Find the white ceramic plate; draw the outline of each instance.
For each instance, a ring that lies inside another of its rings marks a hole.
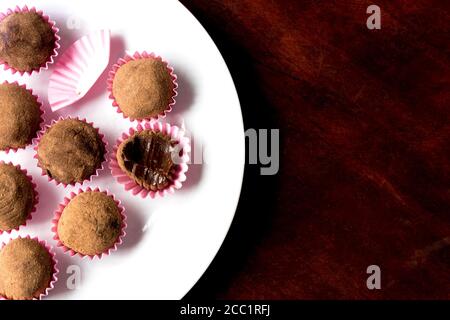
[[[55,0],[27,1],[1,0],[0,11],[18,5],[36,6],[56,21],[62,38],[60,54],[77,39],[93,30],[108,28],[112,30],[112,62],[124,55],[125,51],[154,51],[170,62],[179,78],[179,95],[175,108],[166,120],[173,124],[184,125],[192,134],[197,150],[203,147],[204,159],[202,165],[191,165],[187,181],[182,189],[170,196],[153,200],[134,197],[112,178],[107,168],[94,181],[82,186],[98,186],[115,194],[127,208],[128,228],[124,243],[119,250],[100,260],[91,261],[69,256],[56,247],[60,270],[59,281],[47,299],[180,299],[190,290],[211,263],[226,235],[233,218],[241,190],[245,157],[244,129],[239,102],[231,76],[217,48],[207,33],[194,17],[176,0],[158,0],[96,1],[88,0],[66,1]],[[121,133],[134,125],[117,113],[106,96],[106,72],[87,96],[74,105],[52,113],[47,103],[47,86],[52,67],[47,71],[23,77],[0,70],[0,80],[18,81],[31,87],[45,103],[45,123],[60,116],[80,116],[94,122],[106,136],[109,143],[108,151]],[[57,186],[47,182],[47,177],[41,177],[32,146],[15,154],[0,153],[0,159],[10,161],[27,169],[38,185],[40,200],[37,213],[27,227],[20,229],[20,234],[38,236],[54,245],[50,231],[53,212],[66,194],[79,188]],[[80,266],[82,274],[81,286],[74,291],[66,288],[67,268],[70,264]],[[8,241],[9,235],[0,236],[1,241]],[[193,156],[198,160],[200,152]]]

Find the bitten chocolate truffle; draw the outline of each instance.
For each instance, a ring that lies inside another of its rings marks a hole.
[[[24,224],[31,212],[33,208],[35,197],[34,189],[32,184],[24,173],[13,165],[1,163],[0,166],[0,231],[10,231]]]
[[[11,300],[30,300],[34,298],[38,298],[49,287],[53,273],[53,263],[52,258],[48,251],[40,243],[35,240],[19,238],[8,243],[0,252],[0,295]]]
[[[59,182],[67,184],[80,183],[87,179],[97,171],[104,159],[105,149],[104,145],[96,129],[91,125],[83,121],[75,119],[65,119],[59,121],[47,130],[41,138],[37,150],[37,155],[40,167],[52,178]]]
[[[112,92],[114,97],[122,112],[127,116],[134,119],[141,119],[155,117],[166,109],[172,100],[174,86],[170,72],[165,63],[157,59],[149,58],[142,58],[144,59],[135,60],[128,62],[119,68],[116,73],[113,81]]]
[[[147,130],[136,133],[121,143],[118,149],[117,154],[118,163],[121,169],[132,179],[139,185],[148,190],[155,191],[162,190],[170,186],[175,178],[174,176],[177,172],[177,166],[173,161],[172,154],[177,142],[170,139],[171,138],[161,133],[157,133]]]
[[[55,47],[56,37],[49,23],[45,21],[41,15],[35,12],[22,12],[12,14],[3,19],[0,23],[0,60],[4,61],[11,67],[17,70],[25,72],[37,69],[48,61],[52,55]]]
[[[122,225],[122,217],[119,209],[113,198],[101,192],[92,191],[81,193],[71,200],[69,204],[64,209],[57,225],[57,232],[61,242],[67,247],[78,253],[91,256],[103,253],[114,245],[120,236]]]
[[[41,120],[40,111],[40,104],[30,91],[16,84],[5,83],[0,85],[0,150],[22,148],[29,144],[36,134],[39,129]]]

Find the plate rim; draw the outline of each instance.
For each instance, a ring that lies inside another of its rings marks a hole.
[[[216,249],[214,254],[200,275],[190,287],[183,295],[180,300],[186,297],[186,296],[195,286],[204,275],[211,265],[216,258],[226,239],[231,228],[233,222],[235,218],[237,210],[239,204],[242,191],[245,172],[246,153],[245,134],[245,129],[242,108],[238,93],[233,77],[223,56],[217,45],[206,28],[203,25],[197,18],[184,4],[177,0],[178,3],[194,20],[204,31],[210,39],[219,55],[227,71],[229,77],[233,85],[235,97],[238,104],[239,109],[240,119],[239,123],[242,130],[241,151],[241,157],[243,157],[239,173],[240,178],[239,181],[239,191],[236,198],[233,213],[222,238],[220,242],[220,246]]]

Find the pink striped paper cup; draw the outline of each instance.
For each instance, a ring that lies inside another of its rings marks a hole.
[[[48,90],[48,97],[51,109],[55,111],[71,105],[85,96],[97,81],[108,65],[110,57],[110,30],[100,30],[91,33],[83,37],[74,43],[67,51],[63,53],[59,60],[54,66],[52,75],[50,76]]]

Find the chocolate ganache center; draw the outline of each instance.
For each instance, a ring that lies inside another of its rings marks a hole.
[[[156,191],[167,188],[174,180],[173,174],[175,173],[177,165],[173,162],[172,155],[177,142],[162,134],[149,131],[142,131],[124,141],[118,152],[119,158],[119,163],[124,171],[125,171],[140,185],[148,190]]]

